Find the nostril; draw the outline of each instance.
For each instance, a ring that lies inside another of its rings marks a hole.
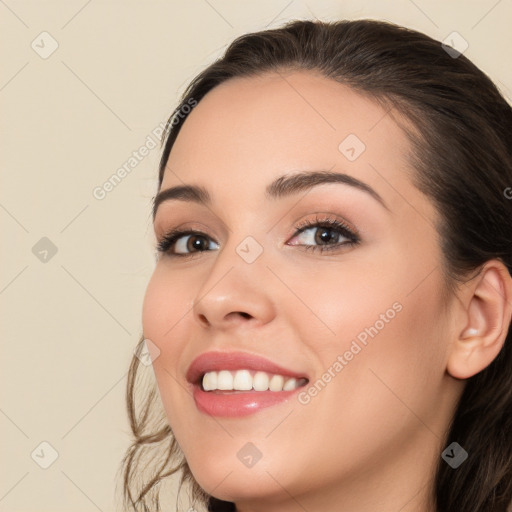
[[[243,312],[239,312],[239,314],[245,318],[251,318],[251,315],[247,313]]]
[[[199,318],[201,322],[203,322],[208,325],[209,325],[209,321],[208,320],[204,314],[199,314]]]

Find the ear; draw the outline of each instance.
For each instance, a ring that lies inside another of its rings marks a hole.
[[[487,367],[497,357],[503,346],[510,326],[512,315],[512,278],[504,264],[499,260],[490,260],[484,264],[479,274],[465,285],[461,304],[464,309],[461,316],[464,320],[457,330],[458,336],[452,345],[447,363],[447,370],[450,375],[459,379],[466,379],[478,373]]]

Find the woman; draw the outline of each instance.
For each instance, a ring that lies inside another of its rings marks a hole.
[[[135,440],[124,460],[126,504],[133,510],[159,510],[159,483],[177,471],[191,484],[196,506],[206,505],[209,510],[266,511],[324,510],[428,512],[505,512],[512,499],[512,343],[510,332],[512,309],[512,200],[512,110],[492,82],[463,55],[420,33],[385,22],[358,20],[333,23],[296,21],[274,30],[245,35],[234,41],[223,56],[193,80],[168,123],[153,214],[159,257],[143,303],[143,335],[136,354],[149,347],[157,385],[139,406],[137,402],[139,359],[134,357],[129,373],[128,406]]]

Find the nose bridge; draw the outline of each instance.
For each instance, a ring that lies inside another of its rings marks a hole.
[[[242,236],[232,231],[226,244],[218,250],[209,272],[200,287],[194,300],[194,314],[200,321],[219,326],[228,321],[232,321],[233,317],[246,318],[254,317],[261,322],[268,322],[273,315],[273,305],[270,291],[267,284],[269,272],[265,264],[265,251],[262,243],[257,240],[255,236],[250,235]],[[240,315],[231,315],[238,312]]]

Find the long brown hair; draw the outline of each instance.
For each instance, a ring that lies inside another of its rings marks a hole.
[[[491,80],[464,56],[449,52],[437,41],[421,33],[391,23],[373,20],[331,22],[292,21],[280,28],[243,35],[231,43],[224,55],[192,80],[167,124],[159,173],[159,190],[170,151],[190,110],[184,106],[201,101],[205,94],[221,83],[232,78],[286,70],[311,70],[346,85],[405,116],[417,130],[405,130],[413,149],[411,157],[412,180],[432,201],[443,219],[438,228],[444,257],[443,268],[449,284],[465,280],[490,259],[499,258],[512,274],[512,201],[506,191],[512,187],[512,109]],[[470,455],[455,471],[440,458],[435,477],[436,512],[505,512],[512,499],[512,342],[510,325],[505,345],[494,361],[485,369],[468,380],[451,422],[446,445],[456,440]],[[211,510],[235,510],[234,505],[208,496],[195,481],[163,415],[154,386],[148,386],[139,411],[136,406],[138,359],[135,355],[128,374],[127,403],[134,440],[124,459],[124,494],[127,506],[133,511],[159,511],[159,483],[172,474],[181,473],[181,482],[191,483],[193,497]],[[153,410],[160,410],[159,420],[155,421]]]

